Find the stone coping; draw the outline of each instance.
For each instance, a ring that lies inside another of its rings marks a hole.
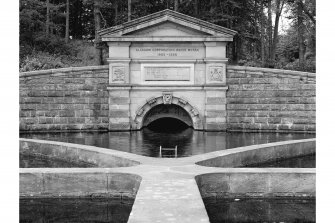
[[[316,73],[305,72],[299,71],[288,70],[280,69],[266,68],[256,67],[242,66],[228,65],[227,70],[247,71],[254,72],[266,73],[281,74],[288,75],[305,77],[312,78],[316,78]]]
[[[107,65],[104,65],[100,66],[93,66],[77,67],[61,68],[57,69],[41,70],[25,72],[21,72],[20,74],[20,78],[35,77],[46,75],[53,75],[57,76],[61,75],[65,75],[72,72],[83,71],[105,70],[108,70],[109,66]],[[227,70],[247,71],[254,72],[260,72],[261,74],[266,73],[280,74],[285,75],[289,75],[286,77],[290,78],[290,76],[303,77],[314,79],[316,78],[316,74],[314,73],[305,72],[288,70],[279,69],[265,68],[255,67],[239,66],[227,65]],[[134,59],[135,62],[139,60],[135,59]]]
[[[62,68],[56,69],[40,70],[25,72],[21,72],[20,74],[20,78],[32,77],[44,75],[60,74],[62,74],[64,75],[68,73],[80,71],[85,71],[104,70],[108,70],[109,66],[107,65],[104,65],[100,66],[92,66],[76,67]],[[59,75],[55,75],[57,76]]]

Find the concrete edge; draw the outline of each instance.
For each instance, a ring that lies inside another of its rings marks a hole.
[[[299,143],[316,141],[316,137],[311,139],[291,140],[271,143],[261,144],[248,146],[240,147],[218,151],[187,157],[178,158],[176,162],[183,164],[191,164],[200,165],[197,163],[204,161],[215,158],[247,151],[263,148],[277,146]],[[57,145],[62,146],[68,146],[75,147],[79,149],[88,150],[88,151],[97,152],[122,158],[137,162],[140,164],[138,165],[149,164],[157,163],[157,158],[149,157],[144,156],[115,150],[111,149],[107,149],[98,147],[85,145],[70,143],[61,142],[36,139],[31,139],[21,138],[18,140],[23,141],[41,143]]]
[[[316,143],[316,138],[311,138],[313,139],[306,139],[292,140],[282,141],[270,143],[254,145],[247,146],[217,151],[211,152],[209,153],[196,155],[191,157],[187,157],[183,158],[186,162],[187,159],[189,162],[193,162],[198,165],[199,162],[218,157],[226,156],[227,155],[239,153],[258,149],[263,148],[278,146],[293,144],[300,143],[311,142],[315,141]]]
[[[200,166],[203,168],[198,168],[196,176],[207,174],[222,173],[294,173],[299,174],[301,173],[316,174],[316,168],[239,168],[234,167],[230,168],[214,167]]]
[[[86,145],[77,144],[54,141],[43,140],[37,139],[33,139],[19,138],[20,142],[31,142],[43,144],[54,145],[62,146],[71,147],[75,148],[92,152],[95,152],[115,157],[123,158],[136,163],[139,165],[152,159],[154,158],[148,157],[147,157],[134,154],[115,150]]]

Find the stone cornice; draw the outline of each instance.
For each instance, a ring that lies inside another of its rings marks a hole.
[[[169,41],[178,42],[201,42],[205,41],[209,42],[214,41],[233,41],[233,37],[212,36],[105,36],[107,37],[102,37],[102,41],[119,42],[159,42],[157,41],[164,42],[171,42]]]
[[[180,91],[199,90],[227,90],[229,86],[222,84],[218,84],[194,85],[159,85],[161,86],[153,85],[149,85],[129,84],[110,84],[107,88],[107,90],[146,90],[150,91],[165,90],[176,90]]]

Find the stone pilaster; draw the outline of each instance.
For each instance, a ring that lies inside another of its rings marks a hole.
[[[129,130],[131,129],[130,118],[130,87],[114,86],[110,86],[109,88],[108,86],[109,96],[109,130],[113,131],[114,129],[115,131],[122,130]]]
[[[130,63],[129,50],[130,42],[109,42],[109,57],[107,60],[109,64],[109,85],[108,89],[109,93],[109,130],[113,131],[124,130],[131,130],[130,119],[130,89],[129,85],[130,81]]]
[[[226,63],[229,61],[226,57],[226,42],[205,42],[206,50],[206,57],[204,59],[206,66],[206,76],[205,80],[206,85],[205,89],[206,93],[205,104],[205,129],[209,131],[222,131],[226,130],[227,126],[226,124],[227,120],[226,105],[226,93],[227,89],[226,82]]]
[[[226,43],[224,42],[205,42],[206,48],[206,56],[204,60],[206,64],[206,84],[226,84],[226,65],[228,61],[226,57]]]
[[[226,130],[227,126],[226,125],[227,118],[226,105],[226,95],[227,87],[223,86],[212,87],[208,86],[209,87],[205,87],[206,92],[205,109],[205,125],[204,129],[208,131],[222,131]]]
[[[109,64],[109,84],[128,84],[130,81],[130,69],[129,67],[130,63],[129,50],[130,42],[110,42],[108,43],[109,47],[109,58],[106,60]]]

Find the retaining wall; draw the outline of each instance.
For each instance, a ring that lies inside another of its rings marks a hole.
[[[227,97],[227,130],[250,131],[294,131],[315,132],[315,74],[303,72],[261,68],[234,66],[227,66],[227,82],[228,86]]]
[[[240,169],[230,172],[226,170],[224,173],[213,173],[200,175],[196,176],[196,180],[203,199],[217,197],[217,198],[232,197],[290,197],[315,197],[315,180],[316,182],[315,173],[315,169],[309,169],[303,170],[299,169],[273,170],[255,168],[253,169],[245,169],[243,173]]]
[[[20,131],[29,131],[60,130],[64,131],[71,130],[108,130],[108,122],[109,124],[108,114],[109,110],[108,105],[108,93],[107,89],[108,81],[108,66],[97,66],[93,67],[83,67],[58,69],[41,71],[25,72],[20,74]]]
[[[41,71],[25,72],[20,74],[20,131],[60,131],[109,130],[109,118],[115,118],[109,116],[108,70],[108,66],[95,66],[91,67],[65,68]],[[226,118],[228,131],[290,131],[315,132],[315,74],[303,72],[236,66],[227,66],[227,80],[228,90],[226,94],[226,109],[223,114]]]
[[[104,173],[101,169],[97,169],[96,172],[81,170],[76,171],[74,170],[69,171],[65,169],[51,172],[47,172],[44,168],[31,169],[20,169],[20,197],[89,197],[99,196],[108,197],[125,197],[135,199],[141,181],[141,177],[133,174],[121,173]]]
[[[302,156],[316,153],[316,143],[315,139],[302,139],[304,140],[299,140],[279,142],[272,143],[260,145],[255,145],[243,147],[227,150],[224,155],[218,156],[195,163],[199,165],[211,167],[222,167],[226,168],[231,167],[241,167],[252,164],[262,163],[275,160]],[[215,154],[216,152],[212,153]]]
[[[141,164],[139,162],[106,153],[105,153],[99,148],[100,151],[96,151],[91,147],[87,148],[86,146],[78,145],[74,144],[72,147],[67,144],[59,143],[57,144],[53,142],[52,143],[48,143],[44,141],[37,140],[21,139],[20,142],[20,153],[25,154],[37,155],[55,159],[62,160],[72,163],[87,164],[94,167],[102,167],[106,168],[121,167],[127,167]],[[107,150],[103,151],[111,152]]]

